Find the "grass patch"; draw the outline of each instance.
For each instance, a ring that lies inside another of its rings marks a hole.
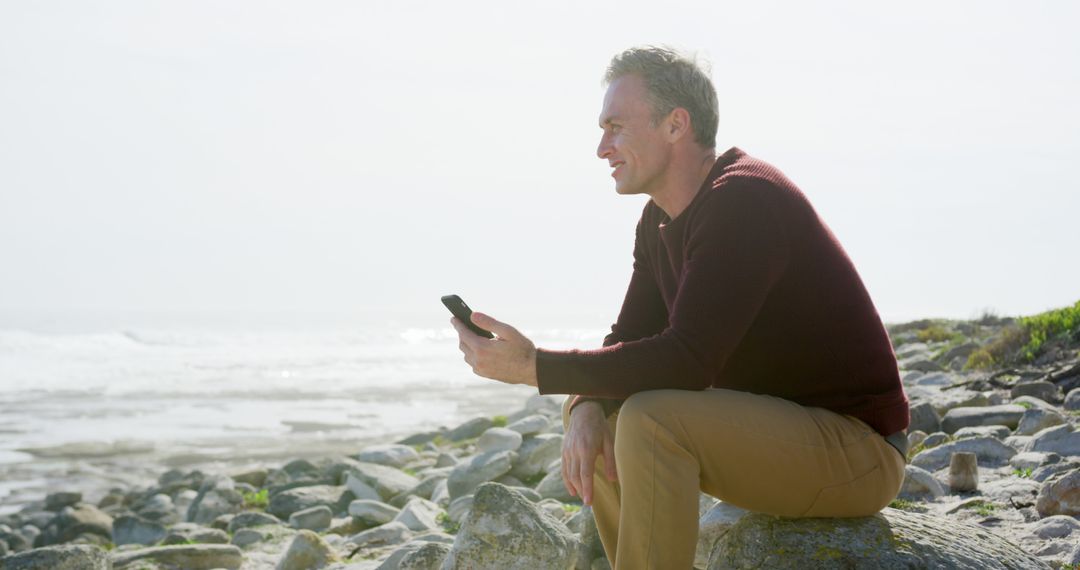
[[[1040,353],[1041,349],[1046,342],[1060,335],[1067,335],[1080,338],[1080,301],[1077,301],[1074,305],[1044,312],[1034,316],[1021,318],[1020,323],[1029,336],[1027,342],[1023,347],[1021,354],[1024,360],[1031,361]]]
[[[955,334],[939,324],[933,324],[916,332],[916,338],[921,342],[928,343],[949,341],[954,339]]]
[[[900,510],[919,513],[926,512],[926,507],[916,502],[904,499],[893,499],[888,506],[895,509]]]
[[[567,503],[562,505],[563,510],[569,513],[575,513],[581,511],[581,505]]]
[[[1015,468],[1013,474],[1020,478],[1031,478],[1033,472],[1033,468],[1025,468],[1021,469],[1019,468]]]
[[[1020,402],[1014,402],[1014,404],[1019,406],[1025,409],[1031,409],[1034,405],[1029,402],[1022,401]]]
[[[436,522],[440,524],[447,533],[452,534],[456,534],[460,529],[460,523],[455,522],[444,512],[440,512],[436,517]]]
[[[981,503],[974,507],[973,511],[982,516],[989,516],[996,512],[998,507],[992,503]]]
[[[508,423],[508,418],[504,415],[497,415],[492,418],[492,420],[494,427],[505,427]]]
[[[268,505],[269,500],[268,495],[268,490],[264,489],[254,493],[250,492],[243,492],[244,505],[248,508],[254,508],[265,509]]]

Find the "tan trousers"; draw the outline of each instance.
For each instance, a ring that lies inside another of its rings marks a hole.
[[[618,482],[609,482],[603,474],[603,459],[598,457],[594,479],[593,511],[606,554],[614,569],[692,569],[697,541],[699,490],[736,506],[753,511],[788,517],[850,517],[871,515],[885,507],[897,494],[904,479],[904,462],[899,453],[862,421],[820,408],[805,407],[783,399],[723,389],[699,391],[659,390],[634,393],[608,422],[614,432]],[[568,423],[568,399],[563,409],[564,426]]]

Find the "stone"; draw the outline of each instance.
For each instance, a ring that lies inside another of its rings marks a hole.
[[[494,423],[490,418],[484,417],[479,417],[468,421],[454,428],[446,433],[445,437],[449,440],[455,442],[478,437],[489,428],[494,427]]]
[[[926,402],[921,403],[910,406],[910,420],[909,431],[919,430],[928,434],[936,432],[941,430],[940,418],[930,403]]]
[[[1030,478],[1035,481],[1044,482],[1060,473],[1067,472],[1074,469],[1080,469],[1080,462],[1076,461],[1059,461],[1043,465],[1034,470]],[[1053,457],[1061,458],[1056,454],[1049,454]]]
[[[1038,380],[1030,382],[1020,383],[1012,387],[1010,394],[1012,398],[1017,398],[1023,396],[1031,396],[1047,402],[1055,402],[1060,401],[1061,397],[1060,389],[1053,383],[1043,380]]]
[[[113,518],[96,507],[86,503],[79,503],[74,506],[65,507],[45,525],[41,534],[35,539],[34,546],[46,546],[68,542],[83,534],[94,534],[111,541]]]
[[[313,485],[286,490],[271,496],[266,511],[282,519],[286,519],[295,512],[321,505],[329,507],[333,513],[344,512],[353,499],[353,495],[345,486]]]
[[[942,429],[947,433],[953,433],[963,427],[989,425],[1004,425],[1012,429],[1016,428],[1025,410],[1022,406],[1011,404],[976,407],[959,407],[951,409],[947,412],[942,420]]]
[[[313,507],[294,512],[289,517],[288,523],[291,528],[319,531],[329,528],[333,518],[333,513],[329,507],[324,505],[319,505]]]
[[[1040,520],[1031,529],[1032,534],[1041,539],[1065,538],[1069,536],[1074,532],[1080,530],[1080,522],[1071,516],[1059,515],[1053,515]]]
[[[128,544],[153,545],[161,541],[167,534],[165,526],[159,523],[143,519],[137,516],[121,516],[113,520],[112,534],[114,543],[118,546]]]
[[[212,570],[222,568],[229,570],[239,570],[243,560],[242,552],[238,547],[226,544],[198,544],[194,545],[181,545],[163,546],[112,553],[113,567],[119,569],[137,562],[146,562],[189,570]]]
[[[520,419],[506,426],[506,429],[512,430],[524,436],[534,435],[542,432],[550,425],[550,420],[547,416],[540,414],[533,414]]]
[[[694,567],[704,568],[708,563],[711,554],[716,544],[748,511],[725,502],[720,501],[707,510],[699,519],[698,539],[695,556]]]
[[[331,546],[317,534],[309,530],[300,530],[293,539],[284,555],[275,568],[279,570],[312,570],[322,568],[337,560],[337,556]]]
[[[473,495],[467,495],[462,497],[457,498],[450,502],[447,508],[447,514],[451,521],[460,524],[464,519],[472,505],[474,497]]]
[[[1068,392],[1064,400],[1063,407],[1065,410],[1072,411],[1080,410],[1080,388],[1074,388]]]
[[[523,439],[522,435],[515,431],[502,427],[492,427],[484,432],[478,439],[476,444],[478,452],[483,453],[493,453],[503,451],[515,451],[521,446]]]
[[[973,426],[961,428],[953,434],[953,439],[962,439],[970,437],[992,437],[996,439],[1003,440],[1011,434],[1012,430],[1006,426],[1002,425],[989,425],[985,426]]]
[[[899,569],[904,568],[997,569],[1049,569],[1046,563],[1009,542],[980,527],[939,517],[887,508],[871,517],[831,519],[783,519],[761,514],[749,514],[736,523],[718,542],[707,565],[708,570],[724,570],[738,568],[754,568],[764,570],[812,567],[817,568]]]
[[[1080,456],[1080,432],[1076,432],[1071,424],[1067,424],[1058,426],[1047,428],[1033,435],[1032,438],[1024,448],[1024,451],[1052,452],[1064,456]]]
[[[928,496],[933,499],[939,498],[945,494],[944,488],[931,473],[923,469],[913,465],[905,465],[905,478],[899,496],[906,499],[914,499]]]
[[[440,473],[425,476],[425,478],[413,488],[406,492],[393,498],[391,503],[395,506],[402,506],[407,502],[410,497],[415,496],[430,499],[437,487],[439,487],[440,483],[446,480],[447,476]],[[400,505],[397,505],[398,501],[400,501]]]
[[[242,528],[236,531],[233,535],[230,544],[242,548],[262,542],[266,539],[266,535],[256,527],[250,528]]]
[[[201,524],[208,524],[222,514],[233,514],[242,511],[244,507],[243,495],[235,489],[235,482],[230,478],[223,476],[206,478],[200,488],[197,496],[187,510],[186,521]]]
[[[394,507],[379,501],[364,499],[360,499],[350,503],[348,510],[350,516],[360,519],[369,526],[376,526],[392,521],[400,513],[400,509]]]
[[[32,536],[25,532],[21,532],[10,530],[6,530],[0,529],[0,543],[4,543],[12,552],[20,552],[32,548],[36,536],[40,535],[40,530],[33,526],[28,527],[37,532]]]
[[[439,506],[428,500],[418,497],[412,497],[396,517],[395,516],[394,520],[403,524],[412,531],[421,532],[440,528],[440,524],[436,520],[439,514],[443,512]]]
[[[397,566],[397,570],[440,570],[451,549],[450,545],[439,542],[423,542],[419,547],[414,550],[408,552],[402,557]]]
[[[979,490],[981,495],[1001,504],[1018,505],[1034,505],[1036,497],[1041,486],[1039,483],[1026,478],[1010,477],[1000,479],[981,484]]]
[[[934,448],[925,450],[919,453],[911,460],[911,464],[932,472],[948,466],[953,452],[968,452],[976,454],[978,465],[984,467],[997,467],[1005,463],[1018,452],[995,438],[987,437],[973,437],[947,443]]]
[[[399,469],[413,461],[419,459],[419,455],[415,449],[408,445],[394,444],[386,444],[382,445],[377,445],[364,448],[356,457],[359,461],[364,462],[378,464]]]
[[[514,490],[497,483],[484,483],[477,488],[472,506],[443,565],[445,570],[457,570],[477,568],[523,569],[540,568],[555,570],[568,570],[574,567],[579,542],[565,525],[549,516]]]
[[[309,479],[319,479],[321,475],[320,469],[308,460],[304,459],[295,459],[282,466],[280,470],[286,474],[291,481],[295,481]]]
[[[1067,423],[1067,419],[1062,414],[1055,410],[1051,409],[1035,408],[1034,407],[1026,410],[1020,421],[1015,433],[1018,435],[1033,435],[1044,429]]]
[[[941,417],[951,409],[963,407],[982,407],[990,405],[989,399],[985,394],[962,388],[945,391],[937,389],[924,395],[924,399],[928,400],[933,406]],[[921,387],[917,389],[929,389]]]
[[[114,567],[110,562],[109,555],[99,547],[86,545],[60,545],[34,549],[0,558],[0,569],[5,570],[110,570]]]
[[[1017,469],[1034,469],[1051,462],[1051,455],[1056,456],[1059,462],[1061,457],[1054,454],[1050,454],[1039,452],[1021,452],[1009,459],[1009,465]]]
[[[563,436],[558,434],[541,434],[525,440],[517,451],[518,455],[514,462],[510,474],[521,479],[529,479],[544,471],[547,466],[561,457]]]
[[[169,533],[162,541],[162,545],[179,545],[192,543],[199,544],[229,544],[229,538],[226,532],[219,529],[208,528],[192,523],[183,523],[174,525],[169,529]]]
[[[407,540],[413,533],[403,524],[397,521],[394,521],[369,529],[352,536],[347,539],[347,543],[353,544],[357,547],[382,546],[387,545],[399,544]]]
[[[227,528],[228,532],[233,533],[240,529],[249,528],[265,525],[278,525],[283,524],[282,520],[270,514],[259,511],[247,511],[235,515],[229,522]]]
[[[1036,500],[1036,509],[1042,517],[1057,515],[1080,516],[1080,469],[1075,469],[1066,473],[1059,475],[1044,482]]]
[[[45,510],[49,511],[56,512],[65,507],[72,506],[82,501],[82,493],[78,492],[55,492],[47,495],[45,499]]]
[[[512,467],[512,462],[515,456],[510,450],[491,453],[482,453],[462,462],[454,468],[447,480],[448,490],[452,498],[460,497],[471,492],[482,483],[496,479],[509,472]]]
[[[928,436],[927,433],[919,430],[909,431],[907,438],[908,440],[908,446],[909,450],[913,448],[918,445],[920,445],[925,441]]]
[[[580,500],[572,495],[571,495],[565,484],[562,476],[561,467],[554,469],[545,476],[537,485],[535,489],[542,498],[552,498],[565,503]]]
[[[349,468],[348,475],[378,492],[378,497],[372,497],[356,495],[357,499],[373,498],[384,501],[409,490],[416,486],[421,481],[417,478],[392,467],[366,462],[353,462]],[[352,486],[347,481],[346,485]]]
[[[978,471],[977,457],[974,453],[968,452],[956,452],[951,455],[949,470],[949,485],[951,490],[955,492],[968,492],[975,491],[978,487],[979,476]]]
[[[943,432],[935,432],[929,434],[922,442],[924,449],[929,449],[941,445],[950,441],[951,437]]]
[[[436,468],[451,467],[455,466],[458,462],[457,458],[450,454],[445,452],[441,452],[437,455],[435,466]]]
[[[238,483],[244,483],[249,484],[256,488],[261,488],[266,481],[269,472],[265,469],[259,468],[237,473],[232,475],[231,478]]]

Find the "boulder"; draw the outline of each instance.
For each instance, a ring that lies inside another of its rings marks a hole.
[[[202,527],[193,523],[182,523],[172,526],[169,530],[169,534],[163,539],[161,544],[166,545],[201,544],[228,544],[229,540],[227,533],[219,529]]]
[[[271,496],[267,510],[270,513],[282,519],[286,519],[295,512],[321,505],[329,507],[333,513],[344,512],[355,496],[344,486],[315,485],[295,488],[280,492]]]
[[[384,524],[393,520],[400,513],[400,509],[394,507],[378,501],[362,499],[351,502],[348,509],[349,515],[359,519],[371,526]]]
[[[497,483],[483,483],[476,491],[473,504],[443,565],[445,570],[455,570],[477,568],[569,570],[574,567],[579,541],[569,529],[512,489]]]
[[[1040,520],[1032,526],[1031,533],[1035,536],[1044,540],[1067,537],[1075,532],[1080,531],[1080,522],[1071,516],[1061,515],[1053,515]]]
[[[935,479],[931,473],[919,467],[912,465],[905,465],[905,478],[899,496],[906,499],[913,499],[929,497],[935,499],[944,495],[945,491],[940,482]]]
[[[947,412],[942,420],[942,429],[947,433],[954,433],[962,427],[992,425],[1004,425],[1012,429],[1016,428],[1025,410],[1022,406],[1011,404],[1004,404],[995,406],[971,407],[959,407],[951,409]]]
[[[411,489],[421,481],[417,478],[392,467],[366,462],[355,462],[349,465],[348,476],[368,486],[377,492],[378,497],[356,496],[357,499],[373,498],[384,501]]]
[[[421,532],[440,528],[439,524],[436,520],[438,515],[443,512],[439,506],[428,500],[418,497],[411,498],[401,511],[396,516],[394,520],[403,524],[412,531]]]
[[[940,419],[937,413],[929,402],[921,402],[910,407],[910,420],[909,431],[922,431],[928,434],[940,431],[941,427]]]
[[[953,439],[957,440],[972,437],[992,437],[999,440],[1003,440],[1013,432],[1009,427],[1002,425],[987,425],[985,426],[972,426],[961,428],[953,434]]]
[[[322,568],[337,560],[337,556],[331,546],[317,534],[309,530],[300,530],[293,539],[284,555],[276,566],[276,570],[312,570]]]
[[[515,431],[502,427],[494,427],[485,431],[478,439],[476,445],[478,452],[483,453],[492,453],[502,451],[515,451],[521,446],[523,439],[522,435]]]
[[[1080,388],[1074,388],[1068,392],[1064,400],[1063,407],[1065,410],[1072,411],[1080,410]]]
[[[83,534],[92,534],[111,540],[113,518],[92,505],[85,503],[79,503],[74,506],[65,507],[45,525],[41,533],[35,540],[35,546],[46,546],[68,542]]]
[[[294,512],[289,517],[289,526],[296,529],[303,529],[315,531],[319,531],[324,530],[330,527],[333,517],[333,513],[330,508],[324,505],[320,505]]]
[[[571,495],[564,482],[561,472],[561,468],[556,467],[543,478],[537,485],[535,489],[542,498],[553,498],[562,502],[568,502],[577,501],[580,499]]]
[[[490,418],[484,417],[479,417],[468,421],[454,428],[446,433],[445,438],[455,442],[478,437],[485,431],[494,426],[494,422]]]
[[[1020,383],[1012,387],[1011,392],[1011,398],[1017,398],[1023,396],[1031,396],[1047,402],[1053,402],[1060,401],[1061,397],[1061,392],[1057,385],[1044,380],[1038,380],[1036,381]]]
[[[373,463],[400,469],[411,462],[416,460],[420,457],[416,450],[408,445],[394,444],[385,444],[383,445],[377,445],[364,448],[356,457],[361,462]]]
[[[225,476],[206,478],[199,490],[198,494],[187,510],[186,521],[201,524],[208,524],[222,514],[233,514],[242,511],[244,507],[243,495],[235,489],[235,484],[233,480]]]
[[[783,519],[760,514],[746,515],[718,541],[707,566],[708,570],[723,570],[739,568],[780,569],[812,567],[816,569],[904,569],[911,568],[990,569],[1049,569],[1046,563],[1009,542],[979,527],[938,517],[888,508],[871,517],[836,519]]]
[[[282,520],[270,514],[258,511],[248,511],[235,515],[229,522],[227,528],[228,532],[233,533],[240,529],[273,524],[282,524]]]
[[[112,560],[114,568],[120,569],[138,562],[147,562],[169,567],[182,568],[186,570],[210,570],[222,568],[229,570],[236,570],[240,568],[243,558],[241,550],[236,546],[224,544],[197,544],[195,545],[181,545],[165,546],[113,553]]]
[[[348,538],[346,542],[359,547],[380,546],[398,544],[405,542],[413,533],[403,524],[397,521],[393,521],[388,523],[366,530]]]
[[[563,440],[563,436],[558,434],[541,434],[525,440],[517,451],[518,455],[510,474],[521,479],[531,478],[544,471],[548,465],[560,458]]]
[[[1064,456],[1080,456],[1080,432],[1076,432],[1070,423],[1058,426],[1047,428],[1035,434],[1025,447],[1024,451],[1052,452]]]
[[[725,502],[720,501],[707,510],[699,519],[698,541],[695,556],[694,566],[704,568],[708,563],[711,554],[716,544],[748,511]]]
[[[422,542],[419,547],[406,553],[399,561],[397,567],[398,570],[440,570],[451,549],[450,545],[439,542]]]
[[[541,414],[534,414],[522,418],[506,426],[506,428],[517,432],[523,436],[535,435],[544,431],[550,423],[550,419],[546,416]]]
[[[1015,433],[1017,435],[1033,435],[1044,429],[1067,423],[1067,419],[1058,411],[1051,409],[1037,408],[1033,407],[1026,410],[1021,419]]]
[[[109,570],[113,568],[108,555],[104,550],[95,546],[81,545],[61,545],[39,548],[19,553],[9,555],[0,559],[0,569],[5,570]]]
[[[920,452],[911,460],[911,464],[932,472],[948,466],[951,460],[952,454],[956,452],[968,452],[975,453],[978,459],[978,465],[984,467],[997,467],[1007,462],[1017,451],[992,437],[972,437],[943,444],[937,447]]]
[[[1080,516],[1080,469],[1075,469],[1066,473],[1047,480],[1039,491],[1036,501],[1036,509],[1042,517],[1057,515]]]
[[[45,510],[55,512],[59,511],[65,507],[72,506],[82,501],[82,493],[78,492],[58,492],[48,494],[45,499]]]
[[[502,451],[491,453],[482,453],[462,462],[453,468],[447,481],[448,489],[451,497],[456,498],[471,492],[482,483],[494,480],[508,473],[512,467],[512,461],[517,456],[511,451]]]
[[[112,530],[113,542],[118,546],[128,544],[153,545],[161,541],[167,534],[165,526],[159,523],[143,519],[137,516],[124,515],[114,519]]]

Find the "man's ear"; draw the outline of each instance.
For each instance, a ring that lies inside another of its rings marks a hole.
[[[691,132],[691,122],[689,114],[687,110],[677,106],[669,115],[667,120],[669,142],[674,143]]]

